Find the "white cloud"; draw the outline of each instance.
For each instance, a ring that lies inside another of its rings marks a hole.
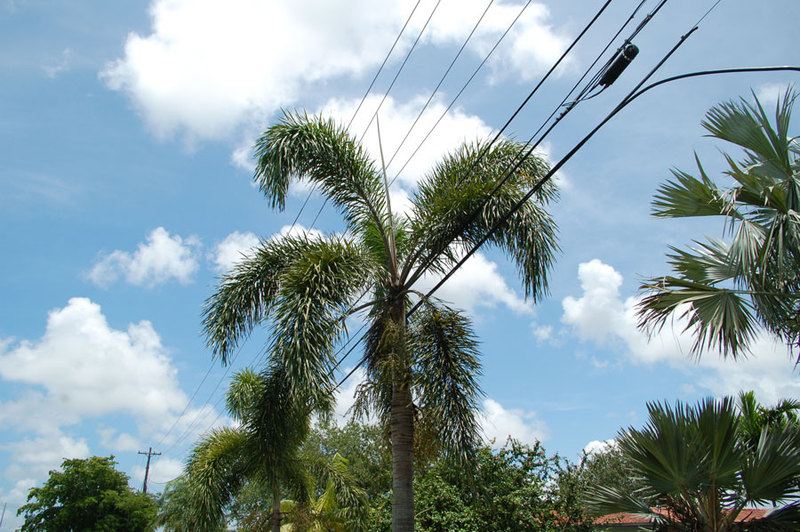
[[[547,435],[547,428],[544,422],[540,420],[534,412],[517,409],[507,409],[498,402],[490,398],[486,398],[483,402],[478,418],[485,438],[488,442],[493,441],[494,447],[502,447],[510,437],[529,444],[545,439]]]
[[[0,355],[0,375],[4,380],[31,385],[31,390],[15,400],[4,403],[0,418],[14,417],[13,421],[17,426],[45,430],[48,426],[73,423],[85,416],[101,416],[114,412],[124,412],[143,420],[158,422],[184,407],[186,397],[178,386],[175,371],[157,333],[150,322],[144,321],[129,325],[127,330],[117,330],[110,327],[99,306],[86,298],[72,298],[64,308],[49,312],[45,334],[37,341],[24,340],[16,345],[7,345]],[[28,406],[33,408],[32,416],[20,416]],[[43,389],[44,394],[34,390]]]
[[[755,90],[756,94],[762,105],[766,107],[773,106],[776,104],[779,98],[783,98],[789,86],[787,83],[766,83],[758,86]]]
[[[336,400],[335,413],[334,412],[335,420],[339,423],[346,423],[352,416],[351,409],[355,402],[355,396],[357,388],[366,378],[366,371],[362,368],[358,368],[336,392],[335,396]],[[344,374],[349,374],[352,368],[344,368]]]
[[[85,298],[72,298],[65,307],[50,311],[43,336],[36,340],[14,341],[0,338],[0,378],[23,387],[16,397],[0,404],[0,424],[24,435],[24,439],[4,446],[3,450],[11,451],[11,461],[5,472],[7,479],[33,485],[32,479],[41,479],[64,458],[80,458],[91,454],[85,439],[72,437],[61,430],[92,419],[103,419],[103,426],[99,429],[100,443],[115,452],[132,452],[144,441],[156,441],[169,429],[185,406],[188,398],[178,385],[175,369],[152,324],[146,321],[130,324],[123,330],[111,328],[98,305]],[[163,443],[168,446],[183,434],[189,442],[207,428],[208,420],[216,417],[216,410],[208,405],[190,408]],[[130,415],[138,428],[138,436],[107,426],[106,415]]]
[[[707,352],[697,362],[689,356],[693,340],[690,332],[684,332],[685,322],[677,317],[651,338],[637,328],[636,305],[638,300],[635,296],[623,300],[619,292],[623,278],[613,267],[595,259],[580,265],[578,275],[583,292],[580,297],[567,297],[562,301],[563,311],[562,319],[581,339],[604,345],[618,345],[634,362],[650,364],[664,362],[686,371],[699,368],[696,384],[718,395],[730,395],[742,390],[754,389],[761,401],[770,402],[787,397],[800,397],[800,380],[784,346],[777,344],[762,333],[754,343],[751,356],[737,361],[725,359],[718,352]]]
[[[616,448],[618,444],[615,439],[602,440],[604,441],[596,440],[591,441],[585,445],[583,449],[583,453],[588,456],[595,454],[602,454]]]
[[[543,342],[551,339],[553,334],[553,327],[549,325],[537,325],[533,327],[533,332],[538,341]]]
[[[498,271],[498,265],[479,252],[469,258],[442,287],[437,290],[435,296],[464,310],[471,313],[476,313],[482,308],[493,308],[502,305],[517,313],[524,314],[529,314],[533,312],[533,306],[510,288],[506,281]],[[425,292],[431,288],[441,279],[441,275],[433,274],[426,274],[418,282],[415,289]]]
[[[135,253],[117,250],[101,258],[92,268],[88,274],[89,280],[98,286],[107,287],[122,277],[130,284],[152,287],[173,280],[186,284],[192,281],[193,276],[198,267],[196,252],[200,242],[196,237],[182,238],[178,235],[172,235],[162,227],[157,227],[147,237],[147,242],[140,243]]]
[[[150,491],[154,491],[163,489],[163,485],[179,476],[183,470],[183,462],[167,457],[159,456],[153,458],[150,465],[150,469],[148,481]],[[137,465],[131,469],[131,479],[140,486],[143,481],[145,472],[145,466]]]
[[[128,34],[123,57],[107,65],[100,75],[111,89],[123,91],[132,99],[152,129],[161,136],[184,132],[189,138],[211,139],[225,137],[239,125],[256,123],[277,109],[290,105],[324,81],[343,76],[361,76],[378,66],[412,7],[412,0],[393,0],[382,3],[379,10],[368,0],[352,0],[348,3],[313,0],[260,2],[255,0],[154,0],[150,6],[151,26],[150,35]],[[496,55],[496,72],[528,80],[540,74],[564,49],[567,41],[548,24],[549,10],[541,3],[532,3]],[[442,3],[422,41],[437,46],[450,46],[462,42],[485,6],[483,0]],[[485,54],[519,11],[522,4],[496,2],[475,34],[469,50],[479,56]],[[435,3],[431,0],[421,4],[392,58],[396,61],[403,56]]]
[[[222,272],[230,271],[234,267],[236,263],[248,256],[259,243],[259,237],[251,232],[241,232],[235,231],[227,236],[215,246],[213,260],[217,271]]]

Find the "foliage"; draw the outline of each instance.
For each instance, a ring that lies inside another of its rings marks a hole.
[[[335,364],[334,347],[344,338],[347,317],[366,310],[369,327],[363,353],[366,381],[359,389],[356,412],[374,415],[389,431],[393,456],[394,491],[397,527],[411,528],[413,444],[422,439],[461,464],[471,460],[480,441],[474,408],[481,394],[476,378],[480,374],[477,346],[468,317],[435,299],[424,300],[424,309],[408,317],[408,305],[418,296],[414,285],[428,271],[441,273],[478,240],[549,170],[543,159],[534,156],[518,166],[502,188],[493,191],[519,154],[520,144],[505,140],[492,145],[468,144],[443,159],[421,183],[406,217],[397,216],[390,209],[385,182],[362,146],[333,121],[288,112],[256,141],[256,182],[273,207],[283,208],[290,180],[304,178],[318,188],[343,216],[346,229],[337,236],[284,235],[262,241],[257,250],[226,275],[204,309],[204,326],[210,348],[225,362],[258,324],[269,323],[269,371],[283,376],[289,404],[306,405],[324,417],[329,414]],[[490,241],[515,262],[527,294],[537,301],[547,291],[547,275],[557,249],[556,226],[544,207],[557,196],[553,185],[547,184],[492,235]]]
[[[742,526],[733,522],[745,506],[769,504],[776,505],[797,498],[800,475],[800,433],[796,426],[763,428],[754,447],[743,439],[739,416],[732,397],[716,401],[710,398],[695,406],[679,403],[674,407],[659,403],[648,404],[649,422],[643,429],[629,428],[620,434],[617,441],[625,460],[644,486],[634,492],[606,485],[597,485],[589,491],[587,501],[595,515],[619,512],[629,512],[648,516],[660,527],[677,526],[681,529],[717,531],[738,530]],[[795,530],[800,523],[800,505],[794,501],[772,512],[762,519],[748,524],[752,529]]]
[[[729,188],[721,188],[711,180],[696,156],[699,177],[674,169],[672,179],[660,187],[653,202],[653,215],[672,218],[722,216],[728,240],[710,239],[705,242],[696,241],[687,249],[672,248],[668,257],[674,275],[650,279],[641,286],[647,293],[638,308],[639,325],[651,331],[659,330],[676,311],[687,323],[686,328],[694,333],[693,353],[700,355],[707,348],[717,348],[726,356],[737,357],[749,351],[759,325],[774,334],[796,351],[800,337],[800,274],[800,143],[789,132],[791,112],[796,96],[790,89],[777,103],[773,124],[758,99],[752,104],[746,101],[724,103],[711,109],[702,124],[711,137],[730,143],[744,151],[743,158],[738,161],[725,153],[727,168],[724,174],[734,182]]]
[[[113,457],[94,457],[83,459],[64,459],[60,470],[50,471],[49,478],[42,487],[34,487],[29,491],[28,500],[18,511],[25,519],[22,530],[62,531],[67,530],[124,531],[138,531],[151,530],[157,507],[156,502],[148,495],[135,492],[128,484],[128,477],[115,469],[116,462]]]
[[[347,461],[339,455],[326,460],[302,454],[301,444],[311,428],[307,409],[291,402],[283,376],[267,372],[260,374],[250,370],[242,370],[235,375],[227,394],[227,409],[239,426],[213,430],[196,444],[188,462],[184,476],[171,486],[162,504],[160,523],[171,529],[217,530],[226,523],[226,510],[240,530],[262,530],[281,522],[335,525],[346,520],[354,531],[363,528],[368,506],[365,495],[348,468]],[[288,494],[291,500],[282,500]]]
[[[417,510],[416,527],[422,531],[453,531],[466,532],[492,530],[497,531],[571,531],[590,530],[585,524],[585,514],[580,507],[580,501],[562,479],[573,466],[557,456],[548,456],[540,443],[530,446],[510,439],[502,449],[494,450],[486,446],[478,449],[471,469],[461,469],[453,459],[441,458],[422,468],[414,482]],[[371,530],[382,531],[389,529],[388,498],[376,498],[374,519]]]
[[[779,401],[776,405],[769,407],[758,403],[753,392],[740,392],[738,399],[739,426],[740,438],[754,450],[757,446],[762,430],[781,430],[792,427],[800,431],[800,420],[797,413],[800,409],[800,401],[787,399]]]

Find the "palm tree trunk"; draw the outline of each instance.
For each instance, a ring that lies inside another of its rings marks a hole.
[[[276,488],[273,492],[273,501],[272,526],[272,532],[280,532],[281,526],[281,500],[280,493]]]
[[[392,387],[392,398],[390,428],[391,432],[393,487],[392,514],[392,532],[411,532],[414,528],[413,465],[413,440],[414,426],[410,371],[410,364],[405,346],[405,305],[404,298],[400,297],[398,302],[392,305],[392,320],[398,329],[398,343],[395,364]]]

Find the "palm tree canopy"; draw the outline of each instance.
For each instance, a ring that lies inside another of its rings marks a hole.
[[[747,352],[761,326],[776,335],[796,351],[800,337],[800,213],[800,143],[789,132],[792,108],[797,95],[789,89],[777,103],[773,121],[758,100],[723,103],[711,109],[702,124],[711,137],[727,142],[743,150],[743,158],[738,161],[726,154],[727,170],[723,173],[734,182],[729,188],[720,188],[708,175],[697,157],[698,176],[674,169],[673,178],[659,188],[653,202],[653,214],[662,218],[720,216],[725,220],[725,232],[729,238],[694,242],[688,249],[672,248],[668,256],[673,275],[649,279],[640,287],[648,292],[638,307],[639,325],[651,332],[659,330],[676,311],[696,337],[692,352],[699,354],[706,349],[718,349],[726,356],[736,357]]]
[[[364,351],[368,380],[361,386],[358,404],[388,422],[392,382],[397,382],[400,366],[407,364],[420,427],[426,427],[444,451],[465,457],[481,438],[474,413],[480,393],[476,378],[480,371],[476,341],[469,318],[435,298],[428,299],[401,332],[392,309],[405,308],[416,294],[414,284],[427,272],[443,272],[487,231],[549,168],[540,157],[529,157],[494,195],[490,193],[518,155],[521,145],[505,139],[490,146],[482,143],[466,144],[442,160],[421,182],[411,201],[410,212],[403,217],[390,212],[382,175],[358,142],[332,120],[289,112],[257,141],[255,181],[274,207],[283,209],[291,180],[304,178],[320,189],[344,217],[345,231],[339,235],[281,235],[261,242],[257,249],[223,278],[216,292],[208,299],[204,313],[204,326],[210,347],[225,363],[258,324],[269,325],[269,371],[283,375],[292,404],[311,404],[316,411],[329,411],[335,363],[334,349],[347,333],[347,318],[362,310],[369,325]],[[509,255],[517,266],[526,294],[536,301],[546,293],[548,273],[557,250],[556,225],[544,207],[557,196],[553,185],[548,184],[495,233],[490,242]]]
[[[760,433],[755,446],[750,446],[740,431],[741,418],[731,397],[720,400],[706,399],[697,405],[652,403],[648,405],[649,421],[643,429],[630,428],[620,434],[617,443],[626,461],[645,487],[632,493],[626,493],[610,487],[596,486],[590,491],[587,503],[595,515],[628,512],[648,516],[656,523],[677,525],[696,530],[722,531],[735,529],[734,523],[737,516],[746,506],[793,502],[748,525],[773,530],[795,530],[800,521],[800,510],[798,482],[800,478],[800,430],[796,427],[765,429]]]

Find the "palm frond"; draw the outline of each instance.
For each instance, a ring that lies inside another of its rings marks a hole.
[[[283,209],[290,179],[304,177],[319,186],[324,195],[332,199],[353,230],[370,221],[385,234],[387,215],[383,185],[379,175],[363,147],[350,137],[347,131],[333,121],[298,113],[287,112],[257,140],[255,148],[257,163],[255,179],[262,191],[275,207]]]
[[[203,312],[203,327],[209,346],[215,354],[222,358],[223,363],[227,363],[240,341],[248,336],[255,326],[267,317],[278,291],[281,275],[292,260],[296,257],[303,254],[315,245],[315,240],[307,237],[297,237],[288,235],[261,242],[251,255],[238,262],[232,271],[223,277],[215,293],[207,299]]]
[[[254,414],[253,408],[257,403],[259,398],[263,396],[265,392],[265,384],[262,375],[249,368],[245,368],[234,375],[229,386],[226,396],[226,405],[229,412],[234,418],[240,421],[246,421],[252,418]]]
[[[224,509],[231,501],[241,487],[250,465],[246,459],[248,455],[246,448],[248,444],[248,435],[244,430],[224,428],[214,430],[199,442],[192,451],[186,467],[190,485],[191,507],[191,514],[202,529],[210,529],[224,517]]]
[[[756,448],[748,454],[742,472],[742,483],[749,500],[759,504],[772,503],[794,497],[800,494],[800,486],[797,481],[800,476],[800,431],[795,425],[781,429],[765,427],[761,431]]]
[[[722,191],[720,191],[707,175],[698,159],[697,164],[700,174],[699,179],[685,172],[678,170],[671,170],[673,178],[658,188],[652,203],[652,212],[654,216],[665,217],[680,217],[713,216],[725,214],[728,206],[727,202]],[[739,214],[732,209],[730,214]]]
[[[638,326],[651,333],[659,331],[676,312],[686,323],[684,330],[692,332],[695,339],[692,349],[693,354],[700,355],[705,349],[719,349],[724,356],[737,357],[746,353],[751,342],[756,334],[756,323],[752,311],[752,305],[746,297],[737,291],[669,276],[646,281],[640,288],[649,292],[637,303]]]
[[[314,402],[325,401],[332,386],[333,346],[345,329],[345,317],[354,301],[360,294],[371,278],[374,266],[369,255],[358,245],[342,237],[315,240],[302,254],[296,255],[281,275],[279,288],[273,303],[270,355],[270,364],[284,374],[289,386],[289,394],[296,397],[306,397]]]
[[[498,223],[549,170],[547,163],[536,155],[530,157],[516,170],[504,185],[491,196],[490,194],[519,158],[520,144],[512,141],[501,141],[485,151],[486,145],[478,143],[465,145],[442,161],[421,183],[413,199],[413,215],[409,229],[411,254],[405,266],[406,274],[416,267],[417,271],[408,278],[411,284],[420,277],[424,266],[434,271],[446,269],[465,250],[480,241],[491,227]],[[547,292],[548,274],[558,249],[556,223],[544,207],[557,197],[556,186],[549,180],[539,191],[494,232],[489,241],[510,255],[516,264],[527,296],[536,301]],[[485,154],[478,165],[474,164],[483,150]]]
[[[412,338],[411,348],[414,366],[414,383],[422,424],[431,428],[445,454],[461,463],[469,463],[480,440],[480,429],[476,415],[479,406],[478,401],[482,394],[477,379],[481,372],[477,341],[467,317],[454,309],[424,299],[421,309],[411,318]]]

